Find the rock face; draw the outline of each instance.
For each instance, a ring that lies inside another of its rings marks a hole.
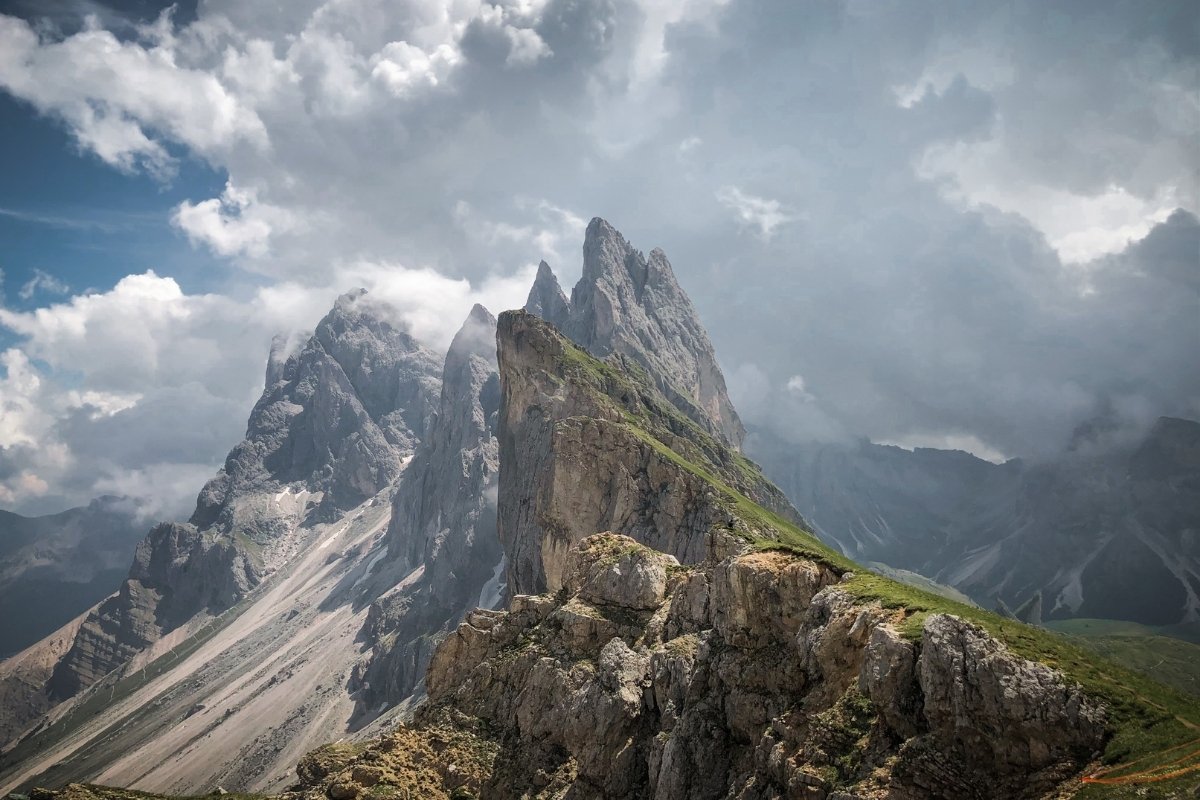
[[[1200,423],[1162,417],[1140,441],[1097,447],[1084,442],[1054,461],[1034,463],[1015,460],[997,466],[965,453],[922,449],[911,451],[863,442],[855,445],[796,446],[758,436],[748,439],[748,450],[829,541],[853,558],[917,572],[966,593],[983,607],[1040,608],[1039,618],[1093,617],[1131,620],[1151,625],[1200,624]]]
[[[101,497],[82,507],[39,517],[28,517],[0,510],[0,608],[11,609],[23,606],[23,614],[0,614],[0,659],[7,658],[53,632],[116,590],[124,577],[136,545],[146,533],[134,501],[116,497]],[[35,605],[23,602],[30,597],[37,597]]]
[[[267,385],[249,420],[246,439],[233,449],[220,473],[202,489],[190,523],[164,523],[153,528],[137,548],[132,565],[119,591],[88,614],[43,690],[53,702],[67,699],[130,661],[169,632],[196,625],[234,606],[268,574],[304,546],[306,523],[335,519],[343,509],[358,505],[394,482],[428,424],[439,385],[436,356],[388,321],[389,313],[360,291],[342,296],[299,352],[285,358],[280,341],[273,346],[266,370]]]
[[[418,720],[460,715],[477,721],[499,753],[482,788],[483,796],[635,798],[811,797],[984,798],[1037,797],[1082,766],[1105,738],[1104,711],[1050,669],[1015,656],[976,627],[948,615],[932,616],[917,641],[903,640],[892,625],[893,613],[856,603],[840,589],[836,572],[782,553],[741,555],[698,570],[671,569],[673,560],[612,533],[586,538],[571,555],[572,581],[561,595],[517,596],[507,614],[475,612],[436,653],[428,677],[430,704]],[[649,580],[622,581],[617,574],[654,576]]]
[[[499,534],[506,555],[509,590],[520,595],[556,590],[563,585],[566,555],[573,545],[598,530],[619,530],[686,563],[698,562],[731,542],[733,519],[703,472],[716,473],[728,484],[772,510],[800,519],[776,488],[770,485],[752,464],[707,436],[697,437],[698,428],[659,393],[631,359],[614,354],[609,365],[590,359],[546,322],[526,312],[506,312],[500,316],[497,334],[501,393],[500,419]],[[628,423],[629,419],[645,420],[691,460],[681,461],[664,452],[662,446]],[[633,382],[627,375],[642,375],[642,383]]]
[[[236,603],[261,577],[261,561],[230,539],[212,533],[204,534],[191,524],[162,523],[153,528],[137,548],[129,574],[116,595],[102,602],[83,622],[70,649],[56,667],[48,685],[52,699],[66,699],[89,686],[155,642],[163,632],[173,630],[200,613],[218,614]]]
[[[915,631],[905,613],[862,598],[861,586],[840,562],[805,556],[801,543],[787,551],[752,549],[750,541],[770,545],[765,528],[788,526],[727,488],[729,482],[770,501],[772,490],[721,444],[687,421],[623,358],[600,362],[585,356],[543,321],[524,312],[505,312],[498,323],[500,381],[500,530],[511,569],[508,611],[476,610],[435,650],[426,678],[428,700],[413,722],[360,754],[322,755],[320,769],[303,768],[296,798],[366,796],[382,770],[394,785],[420,784],[425,797],[662,799],[667,800],[810,798],[817,800],[1041,797],[1072,776],[1102,747],[1108,732],[1105,708],[1055,670],[1013,653],[981,628],[955,616],[932,612]],[[409,767],[395,751],[400,739],[408,752],[452,752]]]
[[[656,248],[647,257],[632,247],[608,222],[595,217],[588,226],[583,251],[583,274],[567,301],[548,265],[542,262],[524,310],[548,320],[588,352],[600,358],[616,353],[627,357],[644,368],[662,394],[701,427],[738,449],[746,432],[731,402],[711,344],[687,294],[682,290],[664,253]]]
[[[571,311],[569,302],[551,268],[545,261],[540,261],[534,284],[531,288],[524,310],[553,324],[561,330],[566,330],[571,318]]]
[[[496,490],[498,466],[497,428],[500,394],[495,351],[496,318],[477,304],[452,342],[445,361],[440,402],[426,439],[418,448],[395,493],[387,536],[387,558],[379,571],[400,577],[398,583],[373,602],[364,633],[372,644],[372,658],[357,683],[362,688],[361,701],[365,711],[398,702],[414,692],[436,643],[452,630],[469,608],[499,602],[501,550],[496,533]]]
[[[250,415],[246,439],[231,451],[221,472],[202,489],[191,522],[201,528],[238,529],[262,544],[277,536],[272,510],[238,502],[243,496],[277,492],[292,483],[302,483],[308,492],[321,492],[326,515],[357,505],[394,481],[401,469],[401,459],[412,452],[428,424],[438,392],[439,357],[387,320],[388,310],[374,304],[363,290],[341,296],[301,350],[280,363],[281,353],[274,346],[268,364],[266,390]]]

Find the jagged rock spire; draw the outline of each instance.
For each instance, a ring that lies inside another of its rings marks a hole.
[[[415,447],[432,414],[437,393],[440,359],[390,319],[390,312],[361,289],[341,295],[304,346],[281,363],[275,346],[267,371],[268,385],[249,419],[246,439],[232,450],[221,472],[202,489],[191,523],[203,528],[220,522],[224,528],[234,524],[233,508],[239,495],[261,491],[277,491],[279,486],[299,481],[306,482],[311,490],[325,492],[325,504],[348,509],[392,482],[399,473],[401,459]]]
[[[535,280],[531,288],[524,310],[536,315],[560,328],[566,324],[570,314],[569,303],[557,279],[549,265],[544,260],[540,262]]]
[[[727,394],[725,382],[709,339],[688,296],[679,285],[663,250],[652,250],[648,258],[632,247],[612,225],[597,217],[587,227],[583,251],[583,273],[568,302],[550,268],[543,261],[524,309],[549,321],[590,352],[601,357],[617,352],[633,359],[649,371],[659,389],[690,418],[739,449],[746,432]]]
[[[438,633],[453,628],[464,610],[481,602],[484,587],[495,573],[502,554],[496,531],[495,487],[498,473],[498,445],[495,433],[500,399],[496,359],[496,320],[483,306],[476,304],[453,340],[446,357],[438,413],[397,486],[387,536],[389,555],[406,574],[419,567],[420,577],[379,597],[371,606],[363,636],[372,646],[372,658],[362,673],[360,701],[367,709],[408,696],[423,677],[425,664]]]

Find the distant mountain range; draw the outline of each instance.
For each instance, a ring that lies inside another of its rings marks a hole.
[[[1073,449],[1053,461],[1014,460],[996,465],[963,452],[926,449],[909,450],[862,441],[851,445],[792,445],[777,437],[752,435],[746,448],[827,540],[834,543],[848,556],[915,572],[961,591],[988,608],[1001,603],[1012,610],[1038,597],[1044,620],[1077,617],[1127,620],[1155,626],[1200,624],[1200,422],[1163,417],[1137,442],[1104,446],[1090,442],[1081,430]]]
[[[0,609],[0,660],[47,636],[120,587],[134,550],[146,531],[134,501],[106,495],[82,507],[33,518],[0,510]]]

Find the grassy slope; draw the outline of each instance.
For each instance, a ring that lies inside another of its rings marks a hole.
[[[1101,761],[1110,766],[1149,757],[1148,767],[1156,754],[1200,737],[1200,700],[1105,659],[1065,635],[1000,617],[994,613],[883,577],[859,566],[794,523],[760,506],[730,485],[747,486],[766,481],[756,465],[737,454],[733,454],[672,409],[664,408],[645,384],[596,359],[564,340],[567,376],[581,380],[607,396],[623,412],[630,431],[664,457],[709,482],[718,493],[724,506],[741,521],[740,532],[758,548],[791,552],[854,575],[842,586],[866,603],[872,601],[907,612],[902,633],[918,639],[925,619],[932,613],[950,613],[979,625],[1020,656],[1054,667],[1108,704],[1113,734]],[[1077,796],[1083,798],[1168,797],[1200,782],[1200,771],[1176,779],[1142,786],[1085,785]]]
[[[1200,645],[1178,638],[1162,635],[1157,628],[1124,621],[1089,619],[1073,619],[1047,622],[1047,627],[1070,636],[1081,646],[1097,653],[1108,659],[1168,685],[1200,697]]]

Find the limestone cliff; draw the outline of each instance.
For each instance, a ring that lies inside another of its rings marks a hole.
[[[714,479],[776,512],[799,521],[799,516],[752,463],[707,435],[655,389],[648,374],[632,359],[614,353],[605,363],[591,358],[541,319],[525,312],[505,312],[499,319],[497,344],[501,368],[499,511],[499,535],[506,555],[509,590],[515,594],[557,590],[562,584],[566,554],[575,543],[598,530],[620,530],[687,563],[696,563],[735,539],[735,520],[714,485]],[[680,463],[676,452],[705,468],[707,475],[699,475]]]

